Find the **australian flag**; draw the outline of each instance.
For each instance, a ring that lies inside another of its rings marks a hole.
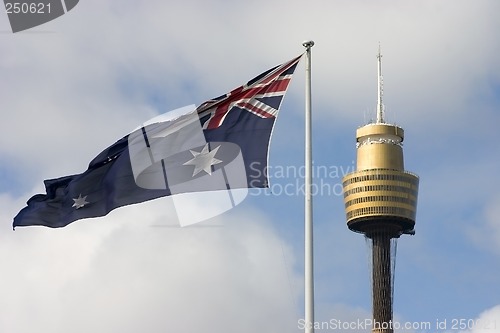
[[[234,188],[268,188],[267,170],[270,139],[275,120],[295,69],[302,56],[300,56],[273,68],[226,94],[203,103],[198,107],[185,107],[155,118],[119,140],[96,156],[83,173],[45,181],[46,194],[38,194],[29,199],[26,206],[14,218],[13,227],[37,225],[58,228],[80,219],[104,216],[115,208],[182,193],[223,190]]]

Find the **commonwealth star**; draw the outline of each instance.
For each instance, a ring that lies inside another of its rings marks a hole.
[[[193,150],[189,150],[193,156],[193,158],[182,165],[194,165],[193,177],[202,171],[204,171],[211,176],[212,170],[212,166],[216,164],[222,163],[223,161],[216,158],[215,157],[216,154],[221,145],[210,151],[208,142],[206,143],[202,150],[199,152]]]

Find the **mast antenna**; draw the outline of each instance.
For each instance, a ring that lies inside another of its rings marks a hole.
[[[381,65],[381,57],[382,59],[380,44],[379,42],[379,48],[377,57],[378,61],[378,89],[377,110],[377,118],[376,122],[379,123],[385,123],[384,118],[384,106],[382,101],[383,93],[383,81]]]

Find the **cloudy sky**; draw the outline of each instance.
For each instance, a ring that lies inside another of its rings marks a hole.
[[[312,50],[314,151],[314,166],[329,171],[316,176],[317,192],[314,203],[316,321],[326,322],[364,320],[371,317],[369,250],[363,236],[347,231],[340,186],[342,176],[355,166],[355,129],[374,118],[376,101],[376,57],[379,41],[383,52],[384,96],[388,120],[405,128],[405,167],[421,177],[415,236],[402,236],[397,247],[394,316],[398,322],[414,324],[410,332],[500,332],[500,197],[498,129],[500,122],[500,38],[499,4],[497,0],[389,1],[262,1],[241,2],[188,0],[184,1],[82,0],[71,12],[53,21],[25,32],[12,34],[6,13],[0,15],[0,107],[3,125],[0,135],[0,332],[106,332],[298,332],[303,313],[303,206],[301,168],[303,160],[304,61],[300,63],[275,126],[270,157],[272,190],[251,190],[246,200],[233,210],[196,226],[181,228],[176,225],[171,201],[163,199],[115,210],[106,217],[79,221],[59,230],[33,226],[12,230],[12,219],[33,194],[44,192],[43,180],[83,172],[92,157],[143,122],[166,111],[219,96],[273,66],[303,53],[302,40],[313,39],[316,44]],[[326,327],[318,332],[370,330]]]

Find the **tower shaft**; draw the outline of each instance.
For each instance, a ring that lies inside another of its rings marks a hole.
[[[392,274],[391,270],[392,266],[391,255],[391,235],[384,232],[377,232],[371,235],[372,247],[372,290],[373,328],[372,332],[383,333],[392,333],[392,297],[393,293],[392,286]]]

